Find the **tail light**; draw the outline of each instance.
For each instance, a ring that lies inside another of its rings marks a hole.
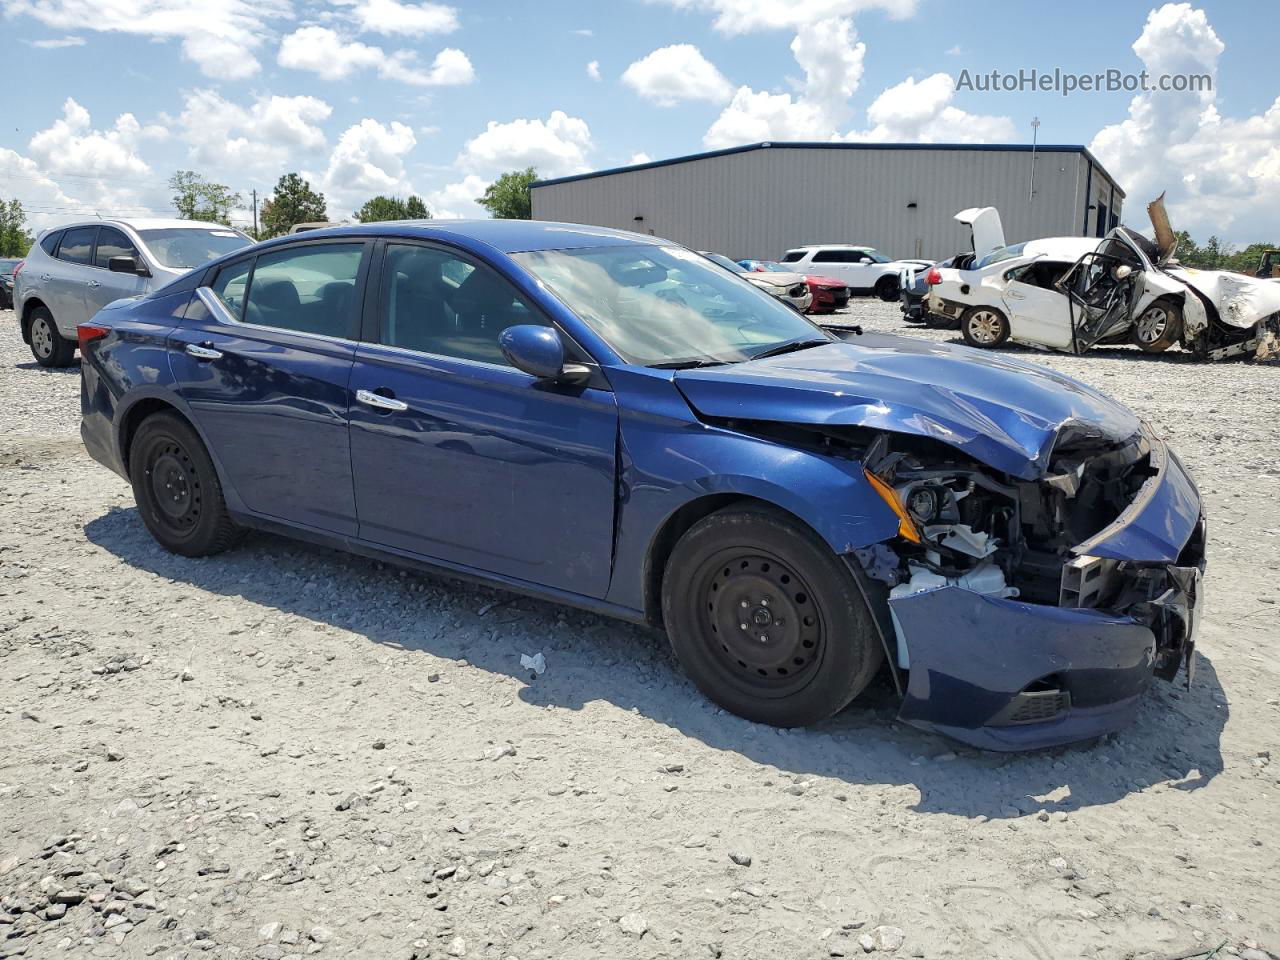
[[[942,277],[939,270],[935,267],[931,267],[927,272],[925,276],[925,281],[927,285],[931,286],[940,284],[942,281]]]
[[[25,259],[17,263],[14,267],[11,276],[15,280],[25,265]]]
[[[111,328],[91,323],[85,323],[77,325],[77,333],[78,345],[82,355],[86,352],[87,345],[105,336],[110,332]]]

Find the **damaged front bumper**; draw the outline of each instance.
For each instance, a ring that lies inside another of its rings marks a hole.
[[[1130,722],[1153,675],[1170,681],[1185,664],[1187,683],[1191,681],[1196,630],[1202,612],[1205,526],[1198,492],[1182,464],[1157,440],[1152,456],[1156,471],[1117,520],[1086,543],[1091,552],[1064,566],[1059,606],[1025,602],[950,584],[888,599],[901,662],[907,669],[899,719],[983,749],[1010,751],[1057,746],[1114,732]],[[1091,598],[1103,579],[1111,581],[1101,593],[1114,598],[1106,609],[1093,608]]]

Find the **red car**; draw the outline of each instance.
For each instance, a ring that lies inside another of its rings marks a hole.
[[[807,312],[812,314],[831,313],[846,306],[849,299],[849,289],[843,280],[819,275],[805,274],[805,280],[812,296],[812,303]],[[790,272],[785,264],[781,264],[774,261],[752,260],[738,261],[746,269],[753,272]]]

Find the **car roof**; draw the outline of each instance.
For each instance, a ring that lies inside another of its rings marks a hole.
[[[790,248],[789,252],[793,250],[800,251],[823,249],[841,249],[867,251],[878,250],[874,246],[843,243],[821,243],[817,244],[808,244]]]
[[[312,230],[276,240],[310,241],[327,237],[362,236],[388,236],[436,239],[461,245],[483,244],[506,254],[544,250],[585,248],[639,244],[650,245],[671,243],[659,237],[631,232],[587,225],[546,221],[488,219],[478,220],[431,220],[389,221]]]
[[[1066,257],[1074,261],[1085,254],[1095,250],[1102,241],[1093,237],[1050,237],[1025,242],[1023,256],[1039,256]]]
[[[204,221],[167,218],[128,219],[124,218],[99,218],[95,217],[65,222],[43,231],[41,235],[58,230],[99,225],[123,226],[136,230],[177,229],[206,229],[243,231],[218,223]]]

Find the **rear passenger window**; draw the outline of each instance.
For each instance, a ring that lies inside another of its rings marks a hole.
[[[62,235],[62,231],[54,231],[43,238],[39,244],[44,253],[52,256]]]
[[[355,289],[364,248],[362,243],[330,244],[313,244],[261,255],[256,261],[243,314],[243,322],[325,336],[354,338],[357,312]]]
[[[381,343],[436,355],[506,365],[497,339],[508,326],[536,322],[533,310],[496,271],[436,248],[413,245],[391,244],[386,248],[381,290]]]
[[[225,267],[219,273],[211,288],[216,295],[220,298],[237,320],[243,321],[245,295],[253,260],[249,259]]]
[[[780,262],[787,263],[798,262],[804,257],[804,251],[787,251]]]
[[[813,262],[820,263],[840,263],[849,262],[848,256],[846,251],[836,250],[820,250],[813,256]]]
[[[95,258],[95,266],[106,269],[109,265],[109,260],[113,257],[131,257],[136,260],[140,260],[138,252],[132,243],[123,232],[113,227],[100,227]]]
[[[98,228],[94,226],[68,229],[63,237],[62,242],[58,250],[58,258],[69,263],[82,264],[89,264],[91,260],[95,236]]]

